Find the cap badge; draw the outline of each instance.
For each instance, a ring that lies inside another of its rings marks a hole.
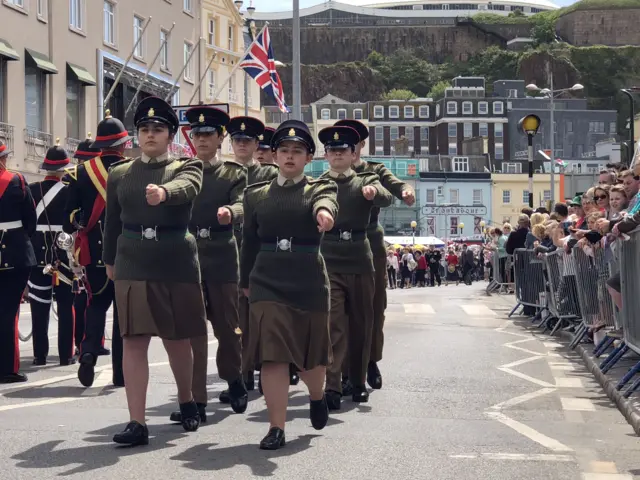
[[[155,116],[155,112],[154,108],[150,108],[148,112],[148,117],[153,117]]]
[[[261,135],[257,138],[261,141],[265,140],[264,139],[264,135]]]
[[[340,138],[338,133],[336,132],[334,135],[334,140],[339,140],[339,138]]]
[[[200,123],[204,123],[205,122],[205,118],[204,114],[201,114],[199,117],[199,121]]]
[[[246,129],[245,123],[241,123],[240,128],[241,131],[245,131]]]
[[[288,133],[288,136],[292,137],[296,135],[295,129],[293,128],[291,128]]]

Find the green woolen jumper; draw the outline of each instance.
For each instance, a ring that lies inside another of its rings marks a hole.
[[[233,225],[243,224],[243,192],[246,186],[247,178],[247,170],[235,162],[219,162],[213,166],[208,162],[204,163],[202,190],[195,200],[189,227],[192,233],[197,236],[197,232],[202,229],[208,230],[209,238],[197,238],[197,245],[202,278],[208,281],[219,283],[238,283],[238,251],[234,234]],[[226,226],[219,225],[217,214],[219,207],[228,207],[232,214],[232,223]]]
[[[325,235],[322,244],[322,254],[324,258],[329,272],[351,274],[365,273],[374,271],[372,250],[366,232],[373,209],[390,206],[394,198],[380,183],[376,174],[369,172],[363,172],[344,178],[333,179],[338,187],[338,201],[340,214],[336,219],[333,230]],[[368,200],[363,196],[362,189],[366,186],[374,186],[377,192],[373,200]],[[356,236],[350,240],[341,240],[340,236],[344,231]],[[320,178],[330,178],[328,171]]]
[[[139,157],[133,161],[115,166],[109,172],[107,183],[107,198],[103,258],[104,264],[115,265],[116,280],[153,281],[195,283],[200,283],[200,271],[195,237],[190,234],[180,234],[158,235],[158,240],[144,240],[123,235],[123,225],[128,224],[153,228],[172,227],[184,228],[186,233],[190,220],[193,203],[202,186],[203,166],[202,161],[190,158],[171,158],[155,163],[144,163]],[[156,206],[149,205],[146,200],[145,189],[150,184],[161,186],[167,192],[166,201]]]
[[[337,185],[329,179],[311,180],[306,177],[293,186],[279,186],[276,180],[253,185],[245,190],[244,205],[245,215],[240,267],[241,273],[240,284],[241,288],[250,288],[250,302],[269,301],[281,303],[306,311],[329,312],[329,282],[324,260],[319,250],[323,234],[319,232],[316,217],[319,209],[327,209],[335,219],[338,213]],[[291,241],[291,249],[286,251],[277,250],[278,240]]]

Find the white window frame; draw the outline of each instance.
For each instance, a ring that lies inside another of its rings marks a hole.
[[[503,160],[504,158],[504,145],[501,143],[495,143],[494,154],[495,159],[498,160]]]
[[[473,113],[473,102],[469,101],[464,101],[462,104],[462,114],[465,115],[472,115]]]
[[[459,189],[450,189],[449,192],[450,203],[454,205],[458,205],[460,201],[460,194]]]
[[[484,101],[482,102],[478,102],[478,114],[481,115],[486,115],[489,113],[488,106],[488,102]]]
[[[390,129],[390,141],[394,141],[398,139],[399,139],[399,127],[397,126],[391,126]],[[395,131],[395,135],[394,134]]]
[[[528,189],[524,190],[523,189],[522,199],[522,203],[528,205],[529,201],[529,193],[530,193]]]
[[[408,141],[409,139],[410,143],[409,148],[412,148],[414,139],[414,127],[412,126],[406,126],[404,136]]]
[[[421,146],[429,146],[429,127],[422,126],[421,128],[420,126],[420,142]]]
[[[447,127],[448,131],[448,138],[456,138],[457,140],[457,135],[458,127],[457,123],[449,123]],[[452,126],[454,130],[454,135],[451,134],[452,130]]]
[[[467,122],[463,124],[463,138],[467,139],[468,138],[472,138],[473,136],[473,124]]]
[[[505,204],[511,204],[511,190],[502,190],[502,203]]]
[[[457,142],[455,143],[449,143],[448,148],[448,154],[449,156],[453,156],[457,155],[458,151]]]
[[[466,173],[469,172],[469,157],[464,157],[457,156],[451,159],[452,172],[462,172]]]
[[[404,118],[414,118],[414,112],[415,114],[414,107],[410,105],[409,105],[405,105],[404,108]]]
[[[193,0],[183,0],[183,11],[186,13],[193,14]]]
[[[504,103],[500,101],[494,101],[493,104],[493,113],[496,115],[503,115],[504,113]]]
[[[69,0],[69,27],[72,31],[83,32],[85,31],[86,9],[86,4],[85,0]]]
[[[457,114],[457,102],[453,101],[448,101],[446,105],[446,111],[447,115],[453,115]]]
[[[617,122],[613,121],[614,122],[609,122],[609,133],[612,134],[617,134]]]
[[[504,138],[504,125],[501,123],[495,123],[494,126],[494,137],[497,138]]]
[[[190,55],[193,50],[194,46],[190,41],[185,41],[183,47],[183,66],[186,65],[183,73],[183,77],[185,81],[193,82],[193,76],[194,72],[193,65],[193,57]]]
[[[363,110],[361,109],[354,109],[353,112],[353,118],[356,120],[362,120],[363,118]]]
[[[338,120],[342,120],[347,119],[347,110],[342,108],[337,110],[337,118]],[[342,112],[342,117],[341,115]]]
[[[427,216],[426,219],[426,224],[427,236],[436,236],[436,217],[434,216]]]
[[[374,108],[373,112],[374,114],[374,118],[384,118],[384,106],[379,105],[375,105]]]
[[[508,92],[508,98],[518,98],[518,89],[509,89]]]
[[[166,42],[160,53],[160,66],[162,70],[166,71],[170,71],[170,46],[171,34],[167,31],[161,28],[160,40],[161,44],[166,37]]]
[[[489,134],[489,130],[488,123],[480,123],[479,126],[479,136],[483,138],[488,138]],[[483,135],[483,131],[485,132]]]
[[[9,6],[24,10],[27,10],[27,7],[25,5],[25,0],[6,0],[3,2],[9,5]],[[27,0],[27,4],[28,4],[28,0]]]
[[[113,1],[109,0],[104,0],[103,5],[103,43],[108,46],[114,47],[117,45],[116,36],[116,22],[117,16],[116,5]],[[110,31],[111,38],[108,38],[109,27]],[[108,17],[110,17],[110,25],[108,25]],[[111,10],[110,12],[107,10],[108,6]]]
[[[432,205],[436,204],[436,190],[434,189],[428,189],[427,188],[425,198],[426,196],[426,204],[428,205]]]
[[[138,38],[142,38],[140,42],[137,46],[134,51],[134,57],[139,59],[143,59],[145,54],[146,42],[144,36],[144,30],[145,20],[142,16],[134,15],[133,30],[134,28],[133,42],[135,46]],[[139,25],[137,24],[139,21]]]
[[[543,193],[543,202],[546,202],[551,200],[551,190],[544,190]]]
[[[422,118],[429,118],[429,112],[430,114],[429,106],[427,105],[422,105],[420,106],[419,107],[419,117]]]
[[[390,118],[399,118],[400,115],[399,110],[399,106],[395,105],[388,107],[389,117]]]
[[[236,92],[237,78],[236,73],[232,73],[234,74],[230,77],[228,84],[228,93],[229,103],[237,103],[238,100],[236,96]]]
[[[440,184],[437,188],[437,193],[438,197],[443,197],[444,195],[444,187],[441,185]]]
[[[228,50],[233,52],[235,47],[234,36],[234,25],[229,23],[228,28]]]
[[[36,0],[36,11],[38,19],[46,22],[47,20],[47,0]]]
[[[521,174],[522,172],[522,164],[518,163],[503,163],[502,172],[503,173],[517,174]]]
[[[321,119],[324,120],[330,120],[331,118],[331,110],[327,108],[323,108],[322,110],[321,108]]]
[[[483,203],[483,193],[482,189],[473,189],[473,205],[482,205]]]
[[[211,46],[215,46],[216,44],[216,19],[214,18],[210,18],[208,19],[207,30],[207,45]]]
[[[207,98],[214,99],[214,96],[216,92],[216,70],[212,69],[209,69],[207,73]]]
[[[375,129],[375,138],[376,142],[383,142],[384,140],[384,127],[380,126],[376,126]]]
[[[456,216],[451,216],[449,220],[449,233],[451,236],[455,236],[460,235],[459,228],[459,223],[460,225],[459,218]]]

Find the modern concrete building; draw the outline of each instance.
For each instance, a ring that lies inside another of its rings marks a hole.
[[[244,49],[242,18],[232,0],[159,0],[151,2],[144,0],[0,0],[0,137],[9,143],[15,153],[8,166],[33,178],[38,175],[38,168],[48,147],[58,138],[71,151],[99,123],[108,107],[114,116],[122,119],[128,129],[133,130],[133,116],[137,102],[150,95],[167,97],[176,105],[206,102],[209,84],[207,78],[198,86],[208,64],[207,58],[215,52],[217,56],[211,70],[218,71],[217,82],[224,82],[226,71],[239,60]],[[232,90],[228,89],[213,101],[231,102],[232,110],[243,101],[242,78],[240,73],[232,82]],[[107,105],[103,101],[125,64],[125,68]],[[251,93],[253,114],[257,113],[258,93]],[[211,18],[217,22],[211,37],[208,22]]]

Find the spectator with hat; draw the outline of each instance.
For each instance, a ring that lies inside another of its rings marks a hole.
[[[134,116],[142,155],[134,160],[113,166],[108,176],[104,250],[103,257],[109,278],[114,281],[120,326],[125,352],[123,365],[130,420],[124,430],[113,437],[115,443],[134,446],[148,443],[148,431],[145,418],[147,387],[149,381],[148,348],[152,336],[161,337],[175,378],[182,426],[187,431],[196,431],[200,424],[199,411],[192,394],[193,359],[190,338],[207,335],[196,238],[189,232],[189,223],[195,198],[201,189],[203,176],[203,161],[190,158],[173,158],[168,151],[179,126],[178,118],[172,107],[159,97],[149,97],[140,102]]]

